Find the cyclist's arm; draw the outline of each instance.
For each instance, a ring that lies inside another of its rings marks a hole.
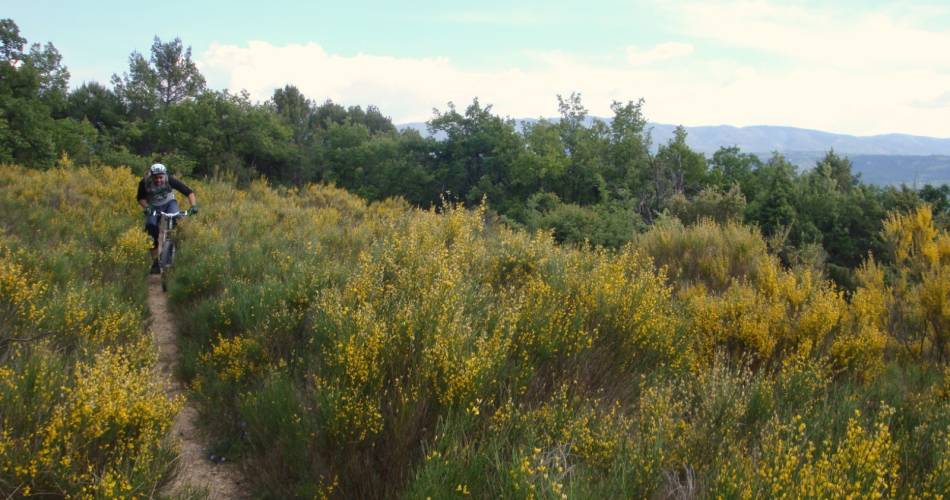
[[[171,187],[177,190],[183,194],[188,197],[189,202],[192,207],[196,204],[196,197],[194,192],[189,187],[179,180],[177,178],[169,177],[169,183]]]
[[[146,190],[143,182],[140,182],[138,186],[137,195],[137,200],[142,208],[147,208],[148,204]]]

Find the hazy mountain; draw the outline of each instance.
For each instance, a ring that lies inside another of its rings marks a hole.
[[[711,126],[687,127],[687,142],[691,148],[710,154],[723,146],[738,146],[741,150],[750,152],[793,151],[826,151],[833,149],[839,153],[850,155],[858,154],[871,155],[950,155],[950,137],[945,139],[901,134],[889,134],[870,136],[856,136],[790,127],[774,126],[762,126],[736,127],[723,125]],[[672,137],[675,126],[663,124],[650,124],[655,144],[667,142]]]
[[[856,172],[861,174],[863,181],[874,184],[901,184],[916,185],[950,183],[950,138],[939,138],[898,134],[888,134],[869,136],[857,136],[791,127],[775,126],[760,126],[738,127],[722,125],[686,127],[689,147],[710,156],[722,146],[737,146],[744,152],[754,153],[766,160],[774,152],[780,152],[791,162],[803,168],[811,168],[829,149],[852,159]],[[651,133],[653,148],[670,140],[676,125],[651,123],[647,126]],[[429,135],[425,123],[400,124],[399,129],[414,129],[425,135]],[[535,123],[537,119],[516,119],[517,126]],[[588,118],[589,123],[596,118]]]

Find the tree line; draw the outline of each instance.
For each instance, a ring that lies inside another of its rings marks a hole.
[[[850,288],[854,268],[869,254],[886,255],[880,232],[886,213],[930,203],[944,226],[950,204],[950,190],[946,186],[917,189],[871,186],[853,173],[850,160],[831,151],[811,169],[801,172],[778,153],[767,160],[728,146],[709,157],[688,147],[682,126],[667,143],[653,147],[642,101],[613,102],[609,119],[590,119],[579,93],[557,97],[558,117],[520,125],[476,99],[462,109],[450,103],[427,122],[430,135],[398,129],[378,107],[343,106],[330,100],[318,103],[290,84],[276,90],[267,102],[253,102],[247,94],[209,89],[182,41],[155,38],[148,56],[133,51],[123,75],[113,75],[108,85],[90,81],[70,90],[68,71],[53,43],[28,45],[13,19],[0,20],[0,162],[42,168],[54,165],[125,164],[140,172],[152,161],[163,161],[178,175],[225,177],[241,182],[263,176],[278,184],[331,183],[372,200],[397,196],[421,207],[439,206],[446,201],[478,204],[485,200],[497,218],[513,226],[552,231],[559,241],[618,247],[658,220],[675,217],[687,223],[707,218],[756,224],[786,263],[812,266]]]

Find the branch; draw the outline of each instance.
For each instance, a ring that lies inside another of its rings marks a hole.
[[[38,341],[46,337],[53,335],[53,332],[46,332],[30,337],[14,337],[4,338],[0,339],[0,347],[5,347],[9,344],[16,343],[29,343]]]

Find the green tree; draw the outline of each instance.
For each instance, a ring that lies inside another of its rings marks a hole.
[[[652,159],[642,178],[643,183],[640,192],[641,200],[640,207],[641,213],[649,222],[667,204],[673,195],[678,194],[688,197],[699,192],[706,180],[706,161],[703,155],[690,149],[686,142],[686,129],[680,126],[675,129],[674,136],[666,144],[660,145],[656,154]]]
[[[832,148],[817,164],[815,168],[827,168],[829,176],[835,180],[836,184],[836,190],[844,192],[849,191],[858,184],[858,177],[852,174],[852,163],[848,158],[837,155]]]
[[[693,151],[686,143],[687,132],[683,126],[678,126],[674,132],[674,137],[666,144],[659,147],[656,158],[661,170],[669,179],[669,183],[673,192],[690,195],[698,192],[704,183],[707,169],[705,158],[702,153]]]
[[[391,119],[383,114],[375,105],[369,105],[365,113],[364,123],[372,133],[392,133],[396,132],[396,128]]]
[[[779,236],[795,222],[797,214],[793,204],[794,192],[795,166],[789,163],[782,155],[775,153],[769,161],[755,172],[755,187],[756,196],[749,204],[747,210],[747,220],[757,224],[766,236]]]
[[[762,162],[756,155],[749,153],[742,153],[736,145],[729,147],[722,147],[713,154],[710,163],[709,182],[721,189],[727,189],[737,183],[747,199],[753,198],[756,194],[752,188],[752,182],[753,172],[762,166]]]
[[[608,180],[610,184],[623,187],[630,191],[635,191],[643,182],[643,178],[650,166],[649,137],[643,133],[647,123],[642,110],[644,101],[641,99],[635,103],[629,100],[625,105],[615,101],[611,106],[614,115],[610,123],[610,134],[609,161],[612,167]]]
[[[145,119],[151,116],[158,108],[159,99],[157,93],[157,75],[146,59],[139,52],[133,52],[129,57],[129,71],[121,77],[114,74],[111,79],[114,87],[114,92],[120,99],[130,118],[137,119]]]
[[[151,49],[150,59],[146,60],[142,54],[134,51],[129,58],[129,71],[122,77],[113,74],[112,80],[116,92],[126,105],[133,116],[144,118],[148,117],[157,110],[197,96],[205,90],[205,80],[191,59],[191,48],[184,49],[180,37],[164,44],[159,37],[155,37]]]
[[[156,146],[154,153],[161,156],[178,155],[188,163],[195,165],[195,174],[204,175],[229,172],[244,180],[261,174],[276,180],[291,181],[299,180],[301,173],[295,169],[300,165],[294,154],[291,131],[271,109],[252,104],[247,93],[236,95],[226,92],[205,92],[196,98],[162,110],[150,124],[148,134],[155,138]]]
[[[5,19],[0,19],[0,59],[4,62],[15,66],[23,57],[22,50],[26,43],[26,39],[20,36],[19,28],[12,19],[7,18]]]
[[[157,75],[157,91],[160,102],[164,107],[180,102],[187,97],[195,97],[205,90],[205,80],[191,59],[191,48],[183,49],[181,39],[176,37],[172,42],[162,43],[159,38],[155,37],[151,50],[151,62]]]
[[[568,155],[573,155],[577,148],[579,140],[579,136],[585,127],[585,121],[588,115],[588,111],[583,105],[581,101],[581,94],[573,91],[568,98],[564,99],[561,95],[557,95],[558,109],[561,118],[559,123],[562,140]]]
[[[50,42],[45,45],[33,44],[28,53],[22,52],[27,40],[20,35],[18,26],[11,19],[3,19],[0,23],[0,42],[2,46],[0,64],[0,161],[21,163],[30,166],[50,166],[62,152],[72,155],[86,155],[83,151],[73,149],[79,146],[87,151],[91,143],[88,139],[80,141],[72,140],[77,136],[67,131],[77,130],[73,125],[56,120],[53,115],[64,109],[66,88],[68,84],[69,72],[62,64],[60,54]]]
[[[67,100],[67,114],[75,120],[87,120],[101,132],[117,129],[124,124],[125,112],[120,99],[112,90],[96,82],[88,82],[70,93]]]
[[[62,63],[62,56],[51,42],[42,46],[35,42],[31,48],[23,63],[36,73],[38,80],[38,95],[50,108],[54,114],[61,114],[65,108],[66,100],[68,93],[68,83],[70,75],[67,69]]]
[[[470,203],[479,203],[483,196],[488,196],[490,201],[500,207],[507,205],[509,201],[505,195],[511,182],[511,166],[522,148],[523,143],[520,136],[515,130],[513,121],[492,114],[491,105],[483,107],[476,97],[461,115],[450,102],[449,110],[443,113],[436,110],[435,117],[428,122],[429,130],[435,134],[442,133],[446,136],[435,153],[440,161],[439,170],[435,175],[442,183],[439,189]]]
[[[333,102],[332,100],[328,99],[321,105],[317,106],[314,111],[315,119],[314,123],[316,127],[327,128],[333,123],[340,125],[344,124],[347,120],[349,116],[346,109],[342,106]]]
[[[561,183],[570,163],[560,133],[558,124],[542,119],[534,123],[525,124],[522,133],[524,147],[514,160],[511,169],[511,194],[518,199],[525,200],[535,192],[548,192],[556,190]]]
[[[561,177],[559,185],[555,186],[555,191],[564,201],[585,205],[606,201],[611,197],[607,179],[612,177],[610,158],[610,147],[611,129],[601,120],[588,120],[588,110],[582,105],[580,93],[572,93],[567,100],[558,94],[558,108],[561,116],[558,124],[563,145],[569,161],[565,175]]]
[[[292,129],[295,144],[301,147],[311,144],[313,136],[312,126],[315,118],[313,102],[308,99],[294,85],[287,85],[283,88],[275,89],[271,102],[276,113]]]

